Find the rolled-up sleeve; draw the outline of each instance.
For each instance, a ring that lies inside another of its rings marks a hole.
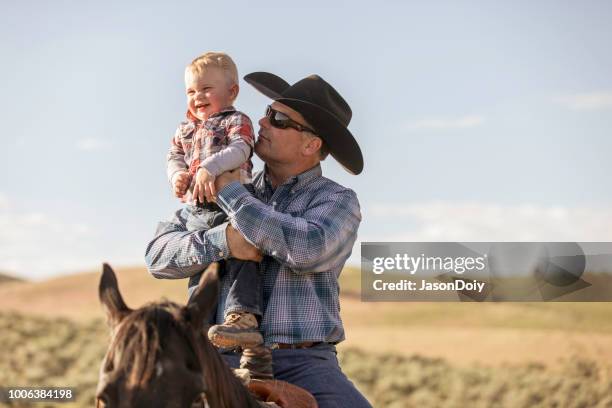
[[[179,209],[171,221],[165,222],[160,222],[153,238],[146,247],[145,262],[148,270],[155,277],[161,279],[179,279],[192,276],[200,272],[209,264],[230,257],[226,239],[226,232],[227,222],[205,231],[186,231],[185,220],[181,218]]]

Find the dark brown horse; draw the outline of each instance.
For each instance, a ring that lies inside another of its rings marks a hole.
[[[212,264],[203,275],[197,290],[187,305],[183,307],[169,301],[152,303],[136,310],[129,309],[121,296],[115,274],[108,264],[104,264],[99,290],[100,300],[104,307],[111,330],[111,344],[102,363],[96,397],[96,407],[171,408],[209,407],[213,408],[262,407],[227,366],[218,352],[206,338],[204,322],[214,305],[218,295],[218,264]]]

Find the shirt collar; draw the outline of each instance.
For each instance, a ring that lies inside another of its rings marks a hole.
[[[218,112],[213,113],[209,118],[209,119],[213,118],[217,116],[224,115],[228,113],[232,113],[236,111],[235,107],[234,106],[230,106],[225,108]],[[188,110],[187,110],[186,114],[186,118],[191,122],[196,123],[196,124],[201,122],[201,120],[196,117]]]
[[[317,165],[295,176],[291,177],[285,181],[282,185],[290,187],[293,191],[297,191],[314,179],[322,176],[322,169],[320,164]],[[266,186],[272,187],[267,174],[267,165],[264,165],[264,181]]]

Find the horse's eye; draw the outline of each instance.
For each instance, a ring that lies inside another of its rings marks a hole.
[[[193,372],[200,373],[202,372],[202,370],[200,366],[196,361],[192,359],[188,359],[186,362],[186,365],[187,369]]]

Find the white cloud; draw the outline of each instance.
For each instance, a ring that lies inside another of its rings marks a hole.
[[[612,107],[612,92],[605,92],[601,91],[599,92],[595,92],[561,96],[554,99],[555,101],[572,110],[580,111],[608,109]]]
[[[76,145],[76,149],[84,151],[95,151],[104,150],[110,148],[111,146],[109,142],[100,139],[92,138],[85,138],[77,140]]]
[[[24,204],[16,201],[0,193],[0,272],[35,280],[43,279],[62,274],[98,269],[103,261],[108,261],[115,265],[129,265],[142,264],[142,245],[122,242],[113,232],[104,231],[98,225],[71,218],[63,218],[44,210],[30,211],[23,210]]]
[[[0,194],[0,210],[8,209],[9,207],[9,201],[7,197],[1,193]]]
[[[612,209],[604,208],[574,208],[558,206],[545,206],[529,204],[515,205],[504,205],[473,202],[427,202],[406,205],[395,203],[380,203],[363,209],[363,220],[358,238],[347,264],[360,265],[360,242],[367,242],[500,242],[527,242],[531,241],[554,242],[612,242]]]
[[[69,270],[78,270],[86,266],[92,266],[92,257],[95,257],[95,249],[91,244],[91,239],[94,234],[92,230],[88,225],[76,222],[67,222],[53,218],[41,212],[25,213],[8,208],[0,210],[0,271],[32,278],[41,278]]]
[[[437,130],[458,129],[475,127],[484,124],[485,118],[480,115],[469,115],[457,118],[428,118],[409,122],[406,126],[406,130]]]
[[[612,241],[612,209],[604,208],[574,208],[558,206],[545,206],[526,204],[513,206],[481,203],[432,202],[406,205],[396,204],[379,204],[372,207],[363,216],[367,223],[368,215],[374,224],[386,225],[381,219],[392,221],[394,225],[410,225],[404,230],[391,233],[383,227],[380,234],[372,232],[373,237],[360,237],[363,241],[373,240],[396,241],[568,241],[576,242],[599,241]]]
[[[21,206],[0,193],[0,272],[7,273],[28,278],[40,279],[68,271],[76,272],[97,267],[101,262],[98,247],[95,243],[99,240],[95,231],[90,225],[76,221],[65,221],[42,211],[31,212],[23,211]]]

